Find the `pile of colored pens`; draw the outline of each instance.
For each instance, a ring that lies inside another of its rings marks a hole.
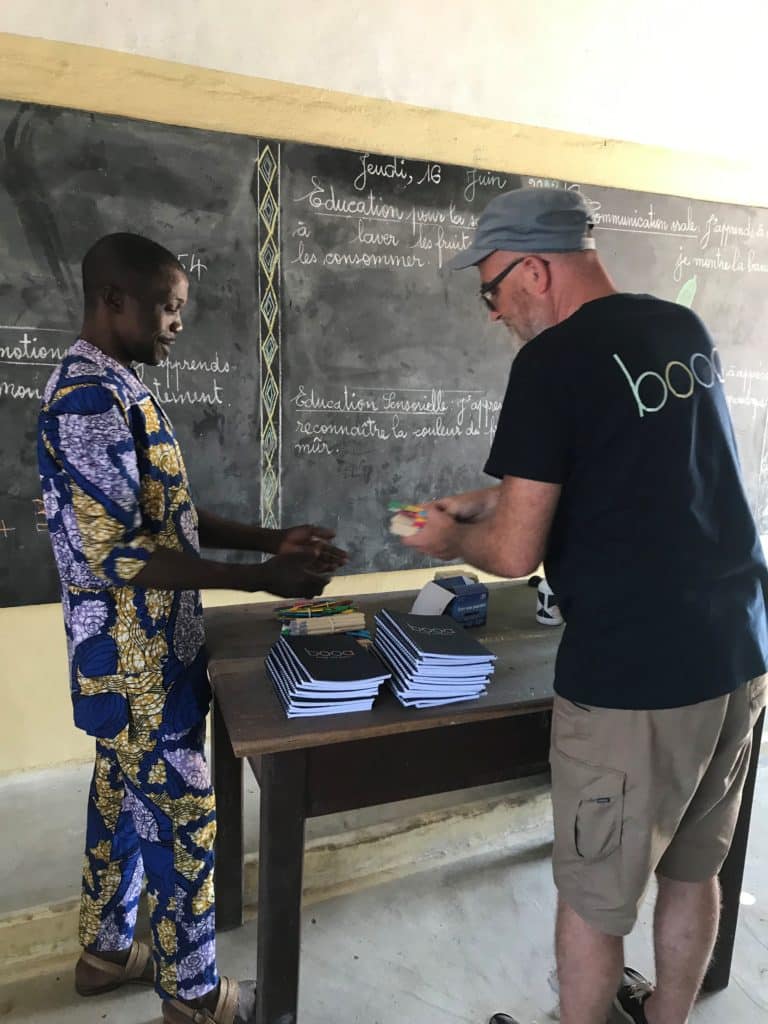
[[[399,536],[412,536],[425,526],[427,513],[425,505],[415,504],[405,504],[391,501],[388,506],[388,511],[393,514],[390,521],[390,533]]]
[[[287,636],[301,636],[343,633],[364,638],[371,637],[365,626],[365,615],[359,611],[350,599],[321,599],[299,600],[289,605],[279,606],[275,614],[281,623],[281,634]]]

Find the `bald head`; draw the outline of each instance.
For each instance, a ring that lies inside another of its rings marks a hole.
[[[154,241],[139,235],[130,233],[115,233],[103,237],[89,249],[82,261],[82,276],[85,307],[86,311],[93,309],[108,288],[116,288],[123,292],[142,293],[157,279],[169,271],[185,273],[179,261],[170,251]]]

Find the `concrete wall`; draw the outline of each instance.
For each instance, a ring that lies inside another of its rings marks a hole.
[[[290,6],[256,0],[199,0],[175,9],[141,0],[27,0],[0,8],[0,97],[66,105],[162,121],[556,176],[575,180],[768,205],[768,185],[757,157],[765,142],[749,123],[750,72],[758,71],[765,5],[730,3],[727,25],[698,5],[694,24],[686,24],[690,8],[654,0],[618,5],[597,0],[551,0],[533,11],[518,1],[478,5],[459,0],[349,4],[348,0],[295,0]],[[72,728],[61,618],[57,605],[0,610],[0,680],[5,708],[0,720],[0,774],[90,757],[91,742]],[[359,577],[334,584],[336,594],[417,586],[429,573]],[[610,141],[573,132],[641,141],[646,145]],[[208,602],[242,600],[238,595],[214,594]],[[709,155],[694,157],[679,152],[685,147]]]
[[[0,30],[112,49],[200,66],[542,127],[717,154],[765,152],[766,144],[753,101],[760,95],[768,12],[764,0],[731,0],[726,7],[714,0],[685,3],[678,0],[546,0],[532,5],[521,0],[299,0],[188,0],[183,5],[159,4],[152,0],[8,0],[0,6]]]

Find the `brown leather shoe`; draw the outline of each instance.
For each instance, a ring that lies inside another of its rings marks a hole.
[[[75,987],[78,994],[85,997],[103,994],[114,990],[126,984],[154,985],[154,965],[151,961],[151,950],[145,943],[134,941],[130,948],[127,961],[124,965],[112,962],[87,951],[82,952],[75,969]]]
[[[194,1007],[177,999],[163,1001],[163,1024],[248,1024],[252,1017],[255,1001],[255,982],[251,981],[238,982],[232,979],[222,976],[215,1010]]]

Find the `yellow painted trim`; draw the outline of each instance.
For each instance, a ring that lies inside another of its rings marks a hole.
[[[76,108],[188,126],[420,158],[582,182],[756,205],[768,205],[768,178],[756,163],[666,150],[662,148],[560,132],[195,67],[103,49],[0,33],[0,97]]]

